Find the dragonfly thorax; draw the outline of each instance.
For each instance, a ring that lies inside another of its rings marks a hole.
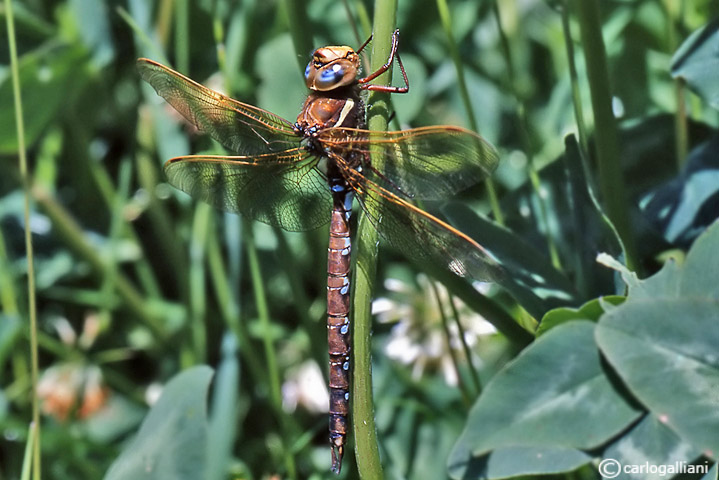
[[[359,56],[351,47],[345,46],[328,46],[317,49],[313,54],[312,59],[307,66],[305,72],[305,79],[307,87],[315,91],[328,91],[350,85],[356,82],[360,64]]]

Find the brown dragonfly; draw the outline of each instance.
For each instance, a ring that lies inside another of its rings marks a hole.
[[[492,172],[499,159],[493,147],[475,133],[455,126],[435,126],[389,132],[365,130],[365,110],[361,96],[363,89],[405,94],[410,87],[397,51],[399,31],[393,33],[391,54],[384,66],[367,76],[360,78],[360,53],[369,40],[356,51],[347,46],[327,46],[316,50],[305,71],[305,80],[310,92],[295,123],[207,88],[152,60],[138,59],[139,74],[155,91],[201,131],[208,134],[237,156],[187,156],[170,159],[163,168],[170,184],[225,211],[235,212],[289,231],[306,231],[330,222],[327,291],[330,409],[330,439],[333,471],[339,474],[348,427],[350,346],[350,216],[354,199],[385,241],[414,259],[444,266],[458,275],[491,280],[502,270],[479,244],[461,232],[411,203],[412,199],[439,200],[474,185]],[[405,86],[386,86],[369,83],[389,69],[396,59],[404,78]]]

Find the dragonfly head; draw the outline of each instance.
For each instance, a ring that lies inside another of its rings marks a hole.
[[[305,79],[307,87],[316,91],[328,91],[355,83],[360,65],[359,55],[351,48],[347,46],[328,46],[317,49],[314,54],[305,71]]]

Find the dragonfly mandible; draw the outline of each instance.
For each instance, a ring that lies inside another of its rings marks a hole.
[[[333,471],[339,473],[348,430],[350,345],[350,217],[354,198],[382,238],[405,255],[442,266],[459,275],[486,280],[497,279],[502,270],[484,248],[463,233],[411,203],[412,199],[442,199],[465,189],[490,175],[499,160],[494,148],[474,132],[455,126],[434,126],[388,132],[365,130],[365,109],[361,93],[366,89],[405,94],[410,87],[397,50],[399,30],[393,33],[391,54],[383,67],[364,77],[360,77],[360,53],[369,40],[356,51],[347,46],[327,46],[315,50],[304,74],[309,93],[295,123],[251,105],[240,102],[205,87],[157,62],[142,58],[137,61],[141,77],[190,122],[236,155],[230,156],[195,155],[168,159],[163,169],[171,185],[224,211],[235,212],[289,231],[306,231],[330,222],[327,274],[327,321],[329,353],[330,437]],[[374,79],[389,69],[396,59],[406,84],[402,87],[371,84]]]

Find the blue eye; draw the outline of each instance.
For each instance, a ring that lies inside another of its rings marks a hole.
[[[333,81],[336,77],[335,73],[330,70],[323,70],[320,75],[320,80],[325,83],[329,83]]]
[[[345,74],[345,71],[340,64],[335,64],[331,68],[322,70],[320,74],[320,82],[326,84],[330,84],[335,83],[341,81]]]
[[[305,71],[304,76],[305,74],[305,78],[308,78],[310,73],[311,63],[309,63],[306,68]]]

